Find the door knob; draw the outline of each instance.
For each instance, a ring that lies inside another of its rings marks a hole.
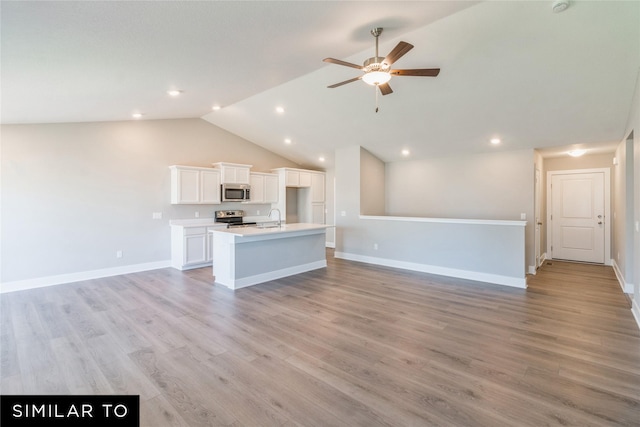
[[[601,218],[602,218],[602,215],[599,215],[596,217]]]
[[[542,225],[542,222],[538,222],[537,225]]]
[[[598,224],[601,225],[604,223],[601,221],[599,221]]]

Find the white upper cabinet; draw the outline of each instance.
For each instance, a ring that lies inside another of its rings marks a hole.
[[[220,171],[210,168],[203,168],[184,166],[170,166],[171,174],[171,204],[221,204],[220,189]]]
[[[277,203],[278,199],[278,177],[276,174],[260,173],[250,173],[251,195],[251,199],[250,203]]]
[[[251,165],[238,164],[222,162],[213,163],[213,166],[221,171],[221,179],[223,184],[250,184],[250,171]]]
[[[285,187],[300,187],[305,188],[311,186],[311,173],[306,171],[293,169],[284,169],[285,173]]]
[[[325,203],[325,173],[311,173],[311,203]]]

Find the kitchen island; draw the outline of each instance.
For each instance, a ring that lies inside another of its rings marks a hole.
[[[216,282],[233,290],[304,272],[327,267],[325,246],[327,225],[304,223],[294,224],[284,224],[280,226],[235,228],[209,230],[213,235],[213,273]]]

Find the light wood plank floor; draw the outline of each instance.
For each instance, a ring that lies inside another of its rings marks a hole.
[[[329,250],[329,268],[233,292],[213,284],[209,268],[185,272],[165,269],[1,295],[1,393],[6,394],[139,394],[141,398],[141,426],[378,426],[589,426],[640,425],[640,333],[611,267],[556,262],[547,263],[523,290],[373,266],[335,259]]]

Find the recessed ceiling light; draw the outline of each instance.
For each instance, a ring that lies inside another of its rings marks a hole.
[[[404,156],[408,156],[410,153],[411,152],[407,149],[403,149],[401,152],[402,155]]]
[[[573,157],[579,157],[585,154],[586,152],[586,150],[580,149],[576,149],[568,152],[569,155]]]
[[[168,95],[175,97],[179,96],[182,92],[181,90],[173,89],[167,91]]]
[[[284,108],[280,106],[277,106],[275,110],[276,110],[276,112],[281,114],[285,112]]]
[[[214,105],[212,108],[212,110],[217,111],[219,111],[222,107],[219,105]]]
[[[492,138],[490,141],[491,144],[496,145],[500,144],[501,142],[502,141],[498,138]]]
[[[319,161],[322,162],[326,161],[325,160],[325,158],[323,157],[319,157]]]
[[[142,117],[144,115],[141,113],[137,112],[132,114],[132,117],[138,119]]]
[[[291,144],[292,142],[292,140],[288,138],[287,138],[285,139],[284,140],[285,144]]]

